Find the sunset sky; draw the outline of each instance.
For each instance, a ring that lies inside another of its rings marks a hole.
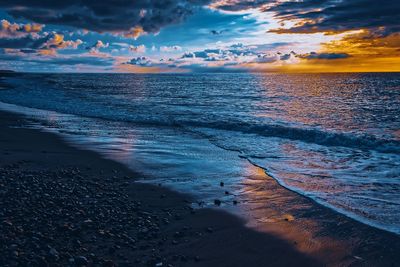
[[[269,72],[336,72],[359,71],[400,71],[400,0],[381,1],[371,0],[301,0],[297,1],[269,0],[242,1],[238,0],[116,0],[112,1],[78,0],[1,0],[0,5],[0,68],[21,71],[48,72],[227,72],[246,71]]]

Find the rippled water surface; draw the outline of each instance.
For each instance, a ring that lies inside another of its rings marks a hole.
[[[1,108],[12,109],[45,118],[51,127],[68,136],[70,140],[90,145],[101,152],[140,170],[148,181],[165,183],[178,190],[189,192],[204,200],[211,200],[220,193],[219,182],[223,180],[229,185],[229,189],[251,202],[251,196],[241,185],[248,163],[262,168],[282,185],[356,219],[393,232],[400,233],[400,74],[298,74],[124,74],[23,74],[6,78],[12,89],[0,90],[0,101],[17,105],[13,106],[2,104]],[[235,195],[222,196],[227,204]]]

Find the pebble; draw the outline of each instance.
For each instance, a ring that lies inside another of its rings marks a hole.
[[[101,265],[104,267],[112,267],[116,266],[114,262],[111,260],[105,260],[103,264]]]
[[[79,257],[75,257],[74,261],[76,266],[85,266],[89,264],[89,262],[86,257],[82,256],[77,256]]]
[[[59,257],[59,254],[57,250],[53,248],[50,248],[49,253],[53,258],[57,261]]]
[[[68,167],[56,170],[37,171],[25,170],[23,165],[15,165],[7,167],[0,166],[0,193],[3,201],[0,207],[0,250],[3,254],[0,258],[0,266],[17,266],[11,262],[19,262],[18,266],[26,266],[32,263],[36,266],[141,266],[152,259],[152,266],[171,266],[164,257],[169,253],[168,243],[176,245],[188,242],[192,238],[198,238],[202,234],[196,235],[200,231],[188,226],[180,226],[179,230],[168,236],[163,235],[164,228],[176,220],[182,220],[195,210],[187,205],[188,201],[180,207],[158,209],[148,208],[146,202],[140,202],[132,196],[124,185],[126,178],[106,179],[102,177],[94,177],[77,168]],[[179,255],[178,260],[187,261],[188,257]],[[213,232],[210,227],[207,232]],[[141,257],[135,255],[143,253]],[[138,263],[132,265],[137,259]]]

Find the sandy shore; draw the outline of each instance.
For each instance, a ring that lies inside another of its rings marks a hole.
[[[291,240],[277,235],[278,231],[263,233],[245,227],[243,221],[222,211],[210,209],[194,210],[189,206],[190,197],[173,192],[161,186],[146,185],[134,182],[140,175],[117,163],[104,159],[92,152],[72,148],[55,135],[36,130],[17,127],[25,124],[23,117],[0,111],[0,252],[0,266],[281,266],[396,266],[400,259],[398,254],[399,240],[397,236],[374,229],[374,240],[362,239],[362,233],[357,232],[358,246],[336,243],[309,254],[298,251],[307,244],[306,235],[298,235],[304,239]],[[318,210],[312,215],[317,218],[328,209]],[[361,224],[347,220],[346,223],[353,223],[349,230]],[[336,236],[333,227],[327,235]],[[353,250],[357,250],[357,256],[353,256]],[[377,240],[376,234],[383,237]],[[348,232],[349,237],[355,233]]]

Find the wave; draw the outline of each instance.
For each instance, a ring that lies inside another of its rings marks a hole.
[[[265,137],[273,137],[326,146],[332,146],[345,147],[363,150],[373,150],[385,153],[400,153],[400,140],[381,137],[369,134],[361,133],[342,132],[312,127],[276,122],[267,123],[260,121],[246,121],[247,117],[242,120],[222,117],[225,116],[219,113],[199,114],[185,110],[186,114],[170,114],[154,107],[132,103],[132,105],[126,106],[120,106],[119,103],[111,102],[107,102],[108,107],[104,107],[106,103],[95,103],[76,98],[72,105],[62,99],[62,95],[56,90],[54,94],[50,95],[44,95],[39,98],[30,98],[26,94],[24,98],[17,94],[17,97],[11,95],[7,98],[2,97],[3,101],[10,102],[17,105],[48,110],[85,117],[97,118],[112,121],[116,121],[127,122],[145,126],[182,128],[188,130],[194,130],[200,128],[205,128],[237,132],[248,134],[254,134]],[[8,79],[8,84],[16,87],[20,87],[24,88],[26,80],[16,80]],[[55,77],[47,77],[43,88],[51,89],[52,87],[45,83],[56,83],[60,81]],[[37,79],[40,85],[43,76],[35,76],[30,79]],[[39,90],[47,93],[53,90]],[[84,82],[78,86],[85,86]],[[39,91],[34,89],[36,95]],[[59,105],[62,100],[64,105]],[[53,98],[53,102],[47,100]],[[189,117],[195,117],[193,120]]]
[[[97,108],[81,110],[75,109],[63,110],[59,108],[25,105],[16,104],[30,108],[37,108],[59,112],[67,114],[113,121],[132,123],[138,125],[156,127],[170,127],[179,128],[201,134],[195,129],[204,128],[244,133],[247,134],[254,134],[265,137],[273,137],[326,146],[348,147],[349,148],[364,150],[373,150],[384,153],[391,153],[400,154],[400,140],[379,138],[373,135],[352,133],[339,132],[322,130],[317,128],[308,128],[297,126],[274,124],[255,124],[239,121],[233,121],[229,122],[225,121],[211,120],[180,120],[173,116],[151,116],[151,114],[133,114],[129,112],[125,112],[105,113]]]
[[[385,139],[376,137],[372,135],[351,133],[330,132],[314,128],[304,128],[272,124],[254,125],[246,123],[225,123],[194,123],[194,126],[210,128],[222,130],[235,131],[251,134],[255,134],[266,137],[274,137],[310,143],[327,146],[336,146],[354,148],[364,150],[374,150],[386,153],[400,153],[400,141],[393,139]],[[183,124],[193,124],[193,122],[186,122]]]
[[[263,124],[257,125],[236,121],[208,121],[178,120],[171,117],[159,117],[157,120],[156,117],[142,116],[139,114],[119,114],[114,112],[108,113],[88,113],[81,109],[76,109],[74,114],[66,115],[77,118],[80,122],[85,121],[85,117],[97,118],[105,121],[99,121],[101,125],[113,122],[124,122],[133,123],[138,126],[150,126],[158,129],[162,127],[177,128],[190,131],[194,133],[202,135],[216,145],[226,150],[232,150],[240,153],[239,157],[246,159],[253,165],[263,169],[266,173],[277,181],[282,186],[290,190],[306,197],[320,204],[354,219],[379,228],[399,234],[399,229],[387,223],[373,220],[351,211],[351,208],[344,207],[336,204],[332,204],[316,192],[306,190],[289,185],[277,172],[262,164],[257,164],[255,157],[231,147],[226,148],[217,142],[213,142],[216,138],[219,130],[238,132],[249,134],[258,135],[281,138],[329,146],[338,146],[353,147],[365,149],[374,149],[387,152],[400,152],[400,142],[396,140],[379,139],[373,136],[344,133],[329,132],[318,129],[308,129],[291,126],[287,126],[272,124]],[[0,103],[0,109],[7,109],[23,112],[24,107]],[[202,131],[201,127],[211,129],[211,131]],[[375,203],[378,199],[365,199]],[[44,112],[52,113],[52,111],[42,110]],[[206,133],[212,131],[212,135]],[[111,146],[106,149],[114,149]],[[26,113],[31,115],[32,111]],[[233,135],[228,134],[228,138]],[[84,114],[75,114],[79,112]],[[93,114],[97,116],[88,116]]]

